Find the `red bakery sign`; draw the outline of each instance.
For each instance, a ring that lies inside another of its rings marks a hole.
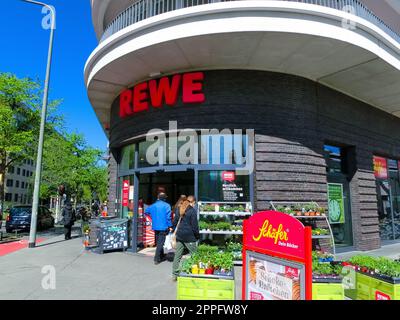
[[[174,106],[177,102],[178,98],[181,92],[182,102],[186,104],[203,103],[205,100],[205,96],[203,92],[203,84],[204,74],[201,72],[191,72],[193,73],[178,74],[171,77],[163,77],[156,80],[152,80],[138,84],[131,89],[123,91],[120,95],[120,117],[123,118],[141,112],[149,110],[150,105],[154,108],[159,108],[164,104],[170,106]]]
[[[267,215],[261,214],[256,214],[252,216],[251,222],[247,226],[246,234],[244,235],[246,244],[249,246],[261,248],[264,250],[268,250],[300,258],[304,258],[305,253],[304,232],[304,225],[296,219],[284,213],[269,211]]]

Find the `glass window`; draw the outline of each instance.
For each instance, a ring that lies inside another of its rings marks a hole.
[[[120,197],[121,209],[120,214],[121,218],[129,218],[133,217],[134,201],[134,175],[130,176],[120,177]]]
[[[199,171],[198,176],[199,182],[198,191],[200,201],[236,202],[250,202],[250,182],[249,175],[237,175],[235,171]]]
[[[5,196],[5,201],[10,202],[12,201],[12,194],[10,193],[6,193]]]
[[[17,175],[20,175],[21,173],[21,169],[19,168],[17,168]]]
[[[195,158],[197,158],[197,154],[196,145],[197,141],[193,135],[189,135],[185,136],[182,135],[179,139],[174,137],[175,138],[168,137],[166,143],[165,154],[164,158],[165,160],[165,164],[169,165],[184,164],[184,165],[191,164],[196,164]]]
[[[326,164],[327,164],[327,172],[330,173],[346,173],[346,167],[342,148],[335,146],[329,145],[325,145],[324,148]]]
[[[18,198],[19,198],[18,194],[15,194],[14,197],[14,202],[18,202]]]
[[[246,135],[230,134],[202,134],[200,140],[199,153],[200,151],[200,162],[203,164],[235,164],[239,165],[244,164],[247,154],[248,138]]]
[[[164,139],[152,141],[144,141],[140,142],[138,147],[139,157],[138,168],[145,167],[164,165],[209,164],[220,165],[229,164],[242,165],[246,163],[248,154],[248,139],[247,135],[239,134],[219,134],[205,133],[200,136],[193,137],[189,132],[187,135],[178,135],[178,138],[172,137]],[[123,156],[122,161],[126,161]]]
[[[6,186],[9,187],[13,187],[13,182],[15,182],[11,179],[8,179],[6,183]]]
[[[159,147],[158,149],[155,141],[144,141],[139,143],[139,161],[138,166],[141,167],[146,167],[158,165],[159,151]]]
[[[381,239],[386,240],[400,239],[400,175],[399,170],[400,164],[398,160],[383,158],[385,157],[374,156],[374,172],[376,179],[376,184],[378,207],[380,233]]]
[[[15,168],[12,166],[11,165],[8,169],[8,173],[13,174],[15,172]]]
[[[18,188],[19,188],[19,181],[17,179],[15,187]]]
[[[121,163],[121,170],[127,170],[134,169],[135,163],[135,144],[124,147],[122,150]]]

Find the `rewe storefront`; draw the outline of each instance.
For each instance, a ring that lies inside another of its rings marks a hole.
[[[400,119],[322,85],[298,76],[271,72],[243,70],[196,70],[192,72],[168,75],[139,83],[129,89],[124,89],[112,104],[109,133],[112,158],[110,199],[116,199],[116,210],[121,217],[132,216],[134,224],[132,246],[135,251],[140,241],[140,215],[143,205],[151,204],[160,190],[165,191],[171,204],[175,204],[180,194],[194,194],[200,203],[199,221],[206,221],[208,205],[224,207],[226,221],[235,227],[254,212],[270,209],[273,203],[288,202],[294,203],[316,202],[319,206],[332,209],[330,220],[336,246],[353,246],[361,250],[379,248],[382,239],[400,238],[400,222],[398,218],[399,170],[394,164],[400,157],[400,135],[398,130]],[[387,176],[377,175],[378,157],[387,159]],[[233,228],[221,234],[240,238],[242,232]],[[205,234],[204,239],[216,238],[215,234]],[[332,201],[340,204],[340,209],[328,204]]]

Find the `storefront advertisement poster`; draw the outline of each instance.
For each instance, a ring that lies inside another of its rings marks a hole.
[[[129,187],[129,200],[133,200],[134,198],[134,187],[133,185]]]
[[[244,191],[243,186],[240,185],[235,182],[235,172],[233,171],[223,171],[222,174],[222,189],[223,201],[233,202],[238,201],[243,198],[244,194]]]
[[[341,224],[345,223],[344,201],[343,192],[343,184],[328,183],[328,200],[329,220],[330,224]]]
[[[282,259],[282,263],[270,261],[265,257],[249,253],[248,260],[247,296],[251,300],[301,300],[301,282],[300,277],[302,270],[293,266],[283,265],[284,261]]]
[[[374,174],[376,178],[381,179],[388,179],[388,173],[387,162],[386,158],[375,156],[373,158]]]
[[[123,207],[128,207],[129,201],[129,180],[124,180],[123,182],[122,199],[122,203]]]

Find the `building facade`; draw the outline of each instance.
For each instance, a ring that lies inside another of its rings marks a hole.
[[[203,203],[228,202],[248,206],[253,213],[281,204],[314,202],[328,209],[336,246],[353,247],[363,251],[378,248],[387,240],[400,239],[400,37],[400,14],[390,1],[382,1],[380,8],[367,1],[190,1],[182,0],[102,1],[92,0],[93,22],[100,42],[85,65],[85,77],[89,98],[110,141],[110,199],[121,216],[128,216],[131,211],[135,220],[141,203],[153,200],[157,191],[166,190],[174,202],[179,194],[193,193]]]
[[[34,169],[35,171],[34,162],[31,160],[24,160],[21,164],[9,167],[5,177],[5,200],[6,204],[11,205],[27,205],[32,203],[33,181]]]

